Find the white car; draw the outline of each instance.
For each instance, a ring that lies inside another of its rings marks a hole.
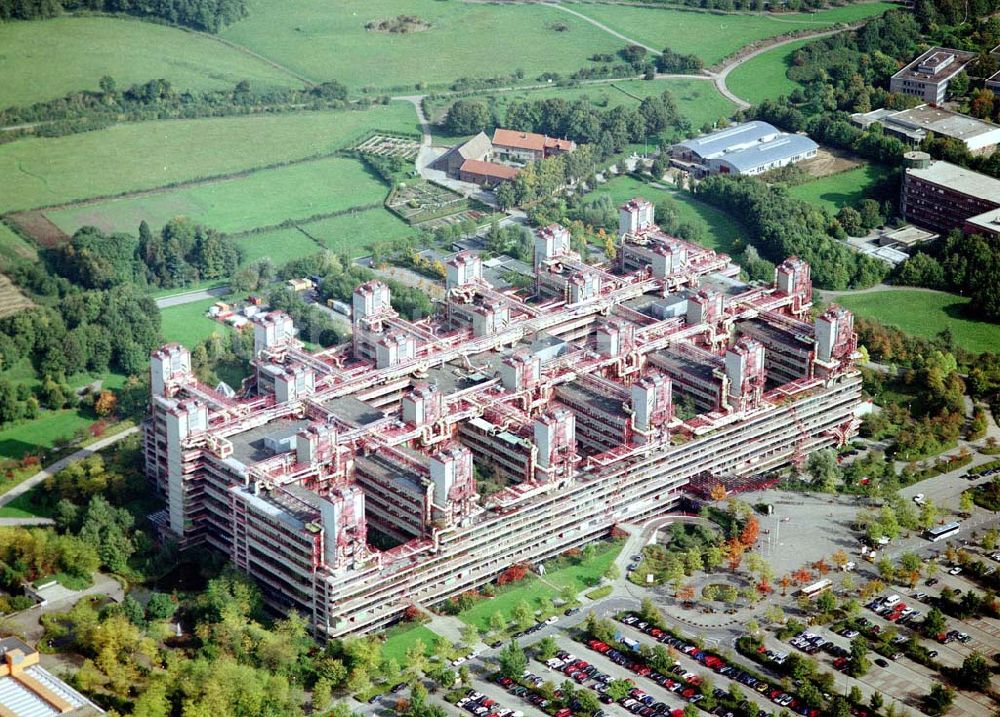
[[[948,574],[953,575],[958,575],[962,572],[962,568],[960,566],[956,566],[954,567],[948,571]]]
[[[914,496],[912,500],[916,503],[918,504],[922,504],[923,503],[925,499],[925,495],[923,493],[919,493]]]
[[[554,624],[559,621],[558,620],[558,616],[553,615],[548,618],[544,621],[546,625],[550,625]]]

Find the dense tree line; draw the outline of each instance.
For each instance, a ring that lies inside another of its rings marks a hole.
[[[917,41],[920,36],[918,22],[910,12],[891,11],[868,22],[857,31],[837,34],[805,45],[794,54],[792,64],[787,73],[789,78],[808,87],[804,93],[793,94],[792,101],[803,105],[808,114],[839,109],[850,111],[864,111],[901,102],[901,98],[889,98],[888,81],[904,62],[909,62],[917,52]]]
[[[917,0],[914,4],[914,13],[925,29],[940,25],[954,26],[962,24],[977,18],[987,18],[1000,8],[1000,2],[996,0]]]
[[[83,399],[100,414],[136,415],[144,410],[145,396],[133,401],[131,380],[117,394],[76,396],[65,377],[85,372],[101,375],[113,370],[130,375],[147,374],[149,352],[160,343],[160,314],[155,302],[132,284],[89,290],[74,285],[64,277],[53,276],[41,262],[10,266],[6,271],[17,285],[31,294],[36,306],[0,320],[0,371],[6,371],[24,361],[29,362],[37,378],[35,386],[0,378],[0,425],[25,418],[36,418],[41,408],[51,409],[76,408]]]
[[[954,444],[965,422],[964,396],[967,386],[959,374],[957,361],[951,353],[934,349],[927,354],[914,357],[910,368],[901,375],[900,388],[911,397],[903,401],[888,401],[881,412],[866,417],[863,426],[863,433],[877,439],[891,437],[895,439],[895,455],[898,460],[914,460],[939,453]],[[881,394],[889,380],[879,373],[866,373],[866,390],[877,396]]]
[[[797,255],[811,264],[813,278],[818,287],[830,289],[869,286],[883,279],[887,272],[886,264],[854,251],[834,238],[843,231],[838,222],[808,203],[791,198],[784,189],[770,186],[752,177],[728,177],[719,175],[707,178],[696,187],[698,197],[740,218],[750,232],[752,243],[766,260],[778,262],[788,256]]]
[[[496,191],[497,204],[503,209],[531,203],[548,198],[561,188],[579,180],[584,180],[593,176],[597,168],[597,151],[593,145],[582,145],[573,153],[549,158],[545,160],[531,163],[522,168],[514,180],[501,184]]]
[[[690,124],[680,114],[672,94],[665,90],[661,95],[644,98],[637,108],[618,107],[602,110],[586,99],[570,102],[560,98],[513,102],[506,111],[505,124],[510,128],[572,139],[579,143],[596,144],[603,158],[622,150],[629,142],[641,142],[644,138],[653,136],[665,129],[674,128],[681,132],[690,131]]]
[[[75,289],[62,294],[55,308],[42,305],[0,320],[0,354],[5,369],[28,357],[40,377],[52,377],[61,383],[60,377],[86,370],[96,373],[104,373],[110,368],[129,374],[142,374],[147,370],[149,352],[159,343],[160,317],[154,301],[129,284],[106,290],[86,291]]]
[[[664,73],[682,74],[689,73],[698,73],[703,69],[704,65],[703,61],[695,55],[679,53],[668,47],[663,50],[661,54],[656,60],[656,68],[659,72]]]
[[[53,17],[65,12],[86,11],[121,13],[143,17],[156,18],[166,22],[213,33],[219,32],[222,28],[247,16],[247,0],[0,0],[0,20],[29,20]]]
[[[302,89],[280,88],[254,89],[247,80],[239,82],[232,89],[198,92],[176,90],[167,79],[157,79],[120,89],[112,77],[106,76],[99,79],[99,89],[71,92],[63,97],[22,107],[10,107],[0,112],[0,125],[40,124],[33,127],[7,133],[0,141],[9,142],[30,133],[37,136],[57,136],[102,128],[115,122],[226,116],[293,110],[354,107],[363,108],[367,104],[351,104],[347,102],[347,89],[340,83],[332,81]]]
[[[241,252],[232,239],[184,219],[174,219],[167,223],[159,234],[154,234],[144,220],[140,225],[137,236],[121,233],[107,235],[95,227],[84,227],[78,230],[69,242],[53,252],[52,263],[57,272],[85,289],[104,289],[125,284],[145,285],[164,288],[180,287],[196,281],[226,278],[235,273],[241,261]]]
[[[899,267],[895,277],[898,283],[957,292],[970,298],[969,310],[971,315],[993,321],[1000,321],[1000,238],[977,235],[965,235],[957,231],[951,233],[943,242],[939,242],[928,249],[929,253],[919,252]]]

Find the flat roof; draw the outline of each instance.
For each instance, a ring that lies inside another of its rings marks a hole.
[[[742,333],[760,339],[765,345],[765,349],[777,345],[782,346],[792,352],[808,355],[812,349],[812,345],[798,339],[797,335],[786,329],[760,320],[746,320],[737,323],[737,330]]]
[[[703,361],[673,347],[670,347],[662,351],[656,352],[657,363],[666,369],[671,376],[682,380],[684,376],[691,376],[704,381],[713,381],[715,377],[715,369],[721,368],[721,358],[718,363]]]
[[[259,513],[270,516],[287,524],[297,531],[303,529],[306,523],[316,519],[318,510],[293,496],[288,490],[293,486],[283,487],[277,487],[272,490],[263,490],[255,494],[253,489],[242,486],[236,486],[232,489],[238,491],[242,496],[242,500],[252,507]]]
[[[908,225],[897,229],[886,232],[882,234],[882,238],[891,240],[907,246],[929,241],[939,237],[933,232],[922,229],[913,225]]]
[[[362,473],[367,474],[392,484],[396,487],[416,497],[423,496],[426,490],[428,478],[418,473],[409,466],[399,462],[380,452],[376,452],[367,456],[358,455],[355,459],[356,469]]]
[[[927,105],[922,105],[915,108],[900,111],[879,119],[882,124],[899,125],[907,129],[924,131],[962,140],[966,140],[994,132],[1000,134],[1000,126],[966,115]]]
[[[937,185],[974,197],[1000,204],[1000,180],[967,169],[947,162],[938,160],[932,161],[927,168],[909,168],[905,170],[907,174]]]
[[[1000,208],[997,208],[966,219],[966,223],[975,227],[980,227],[994,234],[1000,232]]]
[[[487,380],[486,376],[477,372],[470,372],[465,368],[453,363],[450,363],[428,369],[426,381],[436,385],[441,393],[446,397],[453,393],[471,388]]]
[[[893,75],[892,79],[910,79],[925,82],[938,82],[949,78],[958,72],[975,57],[975,53],[939,47],[932,47],[920,55],[905,67]]]
[[[358,426],[368,425],[384,418],[383,411],[353,396],[344,396],[325,401],[322,405],[344,422]]]
[[[0,703],[13,717],[90,717],[106,713],[81,694],[38,664],[34,664],[24,668],[23,673],[27,680],[22,680],[10,675],[0,677]],[[26,656],[36,654],[37,650],[14,636],[0,640],[0,654],[10,650],[19,650]],[[51,697],[56,697],[62,700],[71,708],[63,713],[47,700]]]
[[[265,438],[287,438],[295,435],[299,430],[310,425],[310,421],[306,419],[280,419],[228,437],[233,447],[233,458],[246,465],[256,463],[270,457],[275,454],[265,444]]]

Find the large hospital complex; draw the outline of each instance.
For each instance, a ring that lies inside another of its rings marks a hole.
[[[652,204],[636,198],[622,207],[615,261],[595,266],[571,250],[569,231],[556,224],[535,232],[534,288],[499,291],[484,280],[480,256],[460,252],[447,262],[447,295],[437,315],[411,323],[392,310],[389,287],[374,280],[353,293],[353,342],[313,353],[304,349],[287,314],[268,312],[254,319],[255,372],[232,398],[197,381],[187,348],[167,344],[152,355],[152,411],[143,428],[147,474],[167,504],[156,519],[162,532],[186,548],[217,549],[259,583],[273,608],[304,613],[320,638],[384,628],[412,604],[430,605],[487,582],[516,562],[537,562],[604,535],[616,524],[639,521],[674,509],[691,481],[735,481],[764,475],[823,447],[841,445],[856,432],[861,391],[852,314],[834,306],[812,320],[809,265],[792,257],[779,266],[772,286],[745,285],[727,256],[665,234],[654,224]],[[481,496],[476,477],[489,476],[493,492]]]

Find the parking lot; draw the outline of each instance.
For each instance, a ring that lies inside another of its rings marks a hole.
[[[869,655],[871,666],[865,675],[855,679],[847,675],[851,641],[857,635],[855,631],[834,632],[827,627],[810,627],[807,632],[788,641],[787,645],[769,637],[767,643],[778,649],[793,648],[810,655],[822,665],[836,670],[839,682],[847,687],[857,683],[867,695],[875,689],[887,697],[893,697],[913,707],[917,707],[933,682],[940,681],[940,675],[933,669],[911,659],[903,652],[903,645],[932,606],[911,596],[928,588],[918,587],[910,595],[893,588],[870,602],[856,621],[871,633],[884,634],[888,629],[897,631],[896,643],[901,648],[885,658],[873,652]],[[975,638],[969,635],[966,644],[957,639],[944,646],[934,640],[920,637],[919,644],[938,653],[933,657],[945,665],[958,666],[971,651]],[[956,695],[951,714],[966,715],[979,715],[992,711],[992,704],[986,696],[977,693],[961,692]],[[948,630],[964,634],[966,624],[950,619]],[[905,614],[910,620],[900,617]]]
[[[576,641],[563,631],[545,631],[554,637],[559,649],[556,657],[544,663],[531,658],[521,686],[510,680],[491,681],[485,676],[475,678],[473,688],[483,697],[463,703],[468,711],[480,717],[489,717],[506,708],[529,715],[542,715],[541,708],[546,706],[532,690],[546,682],[557,686],[570,679],[579,687],[593,690],[604,704],[602,710],[607,717],[628,713],[644,717],[680,716],[686,704],[702,701],[702,690],[710,690],[716,699],[729,700],[728,694],[733,686],[738,686],[742,706],[752,700],[763,717],[777,713],[782,707],[804,709],[778,685],[778,678],[758,680],[751,672],[763,672],[758,666],[747,671],[743,657],[727,659],[704,652],[691,643],[639,622],[637,618],[626,618],[627,622],[619,622],[615,644],[606,644],[591,640],[586,644]],[[657,645],[667,647],[677,663],[661,674],[653,670],[632,648]],[[614,703],[606,694],[608,684],[613,680],[628,680],[632,686],[629,695]],[[733,703],[729,707],[719,706],[710,713],[730,717],[743,712]],[[534,640],[522,640],[522,644],[529,646]],[[805,714],[820,714],[806,710]],[[477,714],[485,705],[486,710]]]

